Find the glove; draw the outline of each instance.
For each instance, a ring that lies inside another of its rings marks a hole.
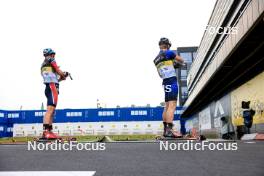
[[[180,68],[187,65],[185,64],[187,63],[181,63],[177,61],[174,61],[173,65],[175,69]]]
[[[68,72],[64,72],[64,76],[67,77],[71,74]]]
[[[71,80],[73,80],[70,73],[68,72],[64,72],[65,78],[67,78],[69,76]]]

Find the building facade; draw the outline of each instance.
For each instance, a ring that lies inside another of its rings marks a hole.
[[[197,55],[191,67],[187,77],[188,97],[184,105],[186,108],[183,113],[182,117],[187,118],[186,125],[189,128],[195,127],[204,134],[215,134],[222,137],[226,134],[231,134],[240,139],[240,137],[246,133],[259,133],[264,132],[264,63],[264,32],[263,34],[264,25],[263,21],[264,17],[264,0],[226,1],[217,0],[216,3],[197,51]]]

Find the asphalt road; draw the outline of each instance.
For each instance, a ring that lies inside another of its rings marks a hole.
[[[27,145],[0,145],[0,171],[96,171],[95,176],[134,176],[138,175],[143,176],[203,176],[264,176],[264,142],[248,143],[239,140],[238,145],[238,150],[234,151],[212,151],[208,150],[202,151],[183,151],[171,150],[167,151],[163,150],[161,152],[159,143],[106,143],[104,151],[87,151],[85,150],[79,151],[75,149],[71,151],[32,151],[28,151]]]

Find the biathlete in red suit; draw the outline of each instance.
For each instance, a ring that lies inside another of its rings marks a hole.
[[[41,74],[43,78],[45,86],[46,86],[45,91],[45,95],[47,99],[47,110],[43,119],[43,135],[42,137],[46,139],[57,139],[58,137],[57,135],[52,132],[53,127],[52,126],[55,109],[57,105],[59,92],[59,82],[66,79],[68,73],[60,70],[55,60],[55,51],[49,48],[43,50],[43,54],[45,58],[41,66]]]

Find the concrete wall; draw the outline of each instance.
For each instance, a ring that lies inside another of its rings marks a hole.
[[[192,118],[186,121],[186,129],[187,131],[194,127],[198,129],[201,133],[205,134],[214,135],[220,137],[221,135],[221,123],[220,117],[226,117],[230,123],[228,128],[230,132],[235,132],[237,126],[244,126],[244,120],[242,114],[242,101],[250,101],[250,108],[256,111],[255,115],[253,117],[253,125],[250,132],[264,132],[264,72],[261,73],[252,79],[231,92],[230,92],[221,98],[211,103],[205,107],[200,111],[198,113],[194,114]]]
[[[186,129],[189,130],[193,127],[193,128],[197,128],[202,134],[209,135],[213,137],[220,137],[221,135],[221,122],[220,117],[225,117],[231,122],[231,115],[230,94],[227,94],[227,95],[213,102],[212,102],[197,113],[191,119],[186,122]],[[230,123],[229,128],[230,132],[234,131],[234,129],[231,123]]]
[[[256,111],[255,115],[253,117],[253,124],[256,124],[253,126],[253,130],[255,130],[259,131],[259,130],[263,131],[262,126],[263,128],[264,122],[264,72],[262,72],[262,73],[252,79],[235,90],[231,92],[231,96],[232,116],[232,121],[235,126],[239,126],[244,124],[244,120],[242,116],[242,109],[241,102],[244,101],[250,101],[250,108]]]

